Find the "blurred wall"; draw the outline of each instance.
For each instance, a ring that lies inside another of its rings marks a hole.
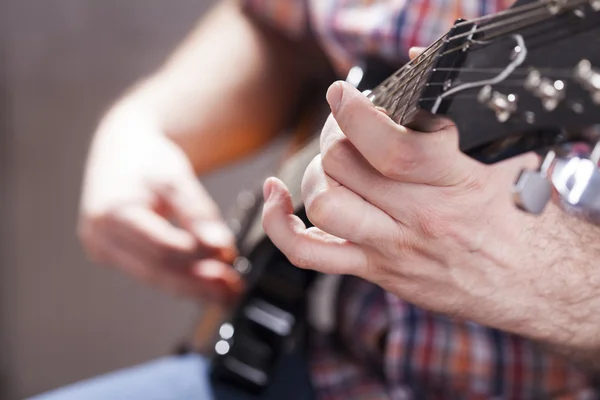
[[[197,313],[195,305],[160,294],[114,271],[93,266],[86,261],[75,238],[76,215],[82,168],[90,136],[101,113],[127,86],[156,67],[191,28],[208,5],[209,0],[0,0],[4,48],[0,47],[0,90],[6,104],[0,103],[0,123],[9,129],[0,129],[3,181],[0,202],[4,207],[0,283],[2,305],[0,318],[0,395],[2,399],[21,398],[84,378],[166,354],[188,333]],[[247,186],[273,165],[273,157],[264,156],[249,163],[206,178],[206,183],[220,204],[228,208],[240,187]]]

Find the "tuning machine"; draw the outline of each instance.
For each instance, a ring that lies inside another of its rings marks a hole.
[[[517,111],[517,96],[513,94],[505,95],[492,89],[491,85],[485,85],[480,91],[478,95],[478,101],[495,112],[498,121],[504,123]]]
[[[546,0],[546,6],[551,14],[554,15],[558,14],[559,12],[563,10],[566,5],[568,0]]]
[[[600,141],[592,148],[586,144],[572,145],[566,145],[558,151],[551,151],[547,154],[538,170],[525,170],[519,175],[513,190],[513,198],[517,206],[524,211],[534,214],[541,214],[549,202],[553,200],[566,212],[592,223],[600,225]],[[559,157],[558,152],[563,153]]]
[[[554,150],[547,154],[539,170],[532,170],[524,169],[519,175],[513,188],[513,199],[518,208],[532,214],[541,214],[552,198],[552,185],[547,175],[549,167],[554,161],[556,156]]]
[[[566,88],[565,83],[561,80],[551,81],[553,80],[541,76],[540,72],[536,70],[532,70],[525,80],[525,89],[531,92],[535,96],[541,99],[544,108],[548,111],[553,111],[564,98],[565,96]]]

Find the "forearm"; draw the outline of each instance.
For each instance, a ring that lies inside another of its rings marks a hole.
[[[262,145],[284,126],[299,99],[303,85],[318,70],[323,71],[327,66],[323,56],[312,43],[295,42],[263,27],[243,12],[237,3],[228,1],[220,4],[205,17],[194,31],[159,71],[132,90],[114,108],[136,110],[130,115],[144,115],[159,125],[159,129],[180,146],[190,159],[197,173],[202,173],[248,154]]]
[[[540,260],[546,267],[544,273],[554,275],[552,286],[533,283],[541,300],[554,305],[545,317],[554,321],[553,329],[549,330],[549,342],[547,348],[577,365],[591,375],[596,376],[600,375],[600,320],[598,312],[600,308],[600,270],[597,266],[600,258],[600,227],[594,225],[567,214],[552,203],[542,216],[535,218],[529,231],[531,251],[540,255]],[[557,288],[563,286],[571,289],[563,291],[561,296],[554,296],[554,302],[545,297],[546,293],[561,293]]]

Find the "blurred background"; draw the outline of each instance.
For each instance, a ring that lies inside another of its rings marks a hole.
[[[200,311],[195,304],[169,297],[132,280],[117,271],[96,266],[86,261],[75,236],[76,217],[83,165],[91,135],[103,111],[130,85],[156,68],[193,26],[213,0],[0,0],[0,356],[0,400],[19,399],[85,378],[168,354],[189,334]],[[277,143],[253,159],[202,179],[223,209],[230,207],[240,189],[250,187],[274,167],[279,147]]]

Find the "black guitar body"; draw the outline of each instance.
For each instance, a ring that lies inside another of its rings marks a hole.
[[[313,271],[298,268],[291,264],[266,236],[253,249],[247,257],[253,269],[246,277],[249,289],[228,323],[234,328],[232,336],[222,336],[218,339],[226,342],[229,347],[226,354],[216,354],[212,360],[211,380],[218,385],[228,385],[253,394],[259,394],[271,383],[273,375],[282,357],[305,345],[305,337],[308,330],[306,318],[307,299],[306,294],[311,284],[318,274]],[[365,62],[361,81],[357,85],[358,90],[367,90],[376,86],[396,70],[384,62],[374,59]],[[312,226],[303,209],[295,213],[306,223],[307,227]],[[260,208],[253,211],[260,213]]]
[[[305,294],[316,273],[294,267],[266,237],[252,252],[248,257],[253,266],[252,272],[248,278],[249,288],[229,323],[234,328],[231,335],[222,336],[220,340],[226,342],[229,347],[226,353],[216,354],[212,361],[211,380],[218,385],[228,385],[252,393],[259,393],[269,384],[278,362],[285,353],[292,351],[294,346],[301,345],[305,326]]]

